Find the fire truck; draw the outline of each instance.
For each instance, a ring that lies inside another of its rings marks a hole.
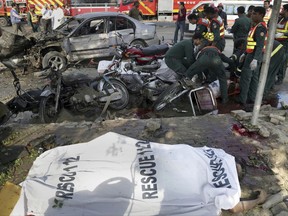
[[[53,0],[56,1],[67,1],[65,4],[69,6],[71,12],[71,16],[74,16],[80,14],[91,12],[119,12],[128,14],[133,5],[136,0]],[[140,4],[139,9],[142,14],[144,19],[158,18],[158,19],[164,16],[164,19],[167,20],[169,16],[173,20],[173,15],[177,14],[179,9],[179,2],[183,1],[187,10],[188,11],[192,9],[195,5],[202,1],[202,0],[159,0],[137,0]],[[37,1],[35,0],[27,0],[30,1]]]
[[[35,4],[35,11],[37,15],[41,16],[41,10],[46,2],[50,5],[57,3],[61,8],[65,5],[69,8],[70,16],[74,16],[80,14],[92,12],[120,12],[128,14],[133,5],[136,0],[0,0],[0,26],[6,26],[10,24],[10,13],[12,1],[19,5],[20,15],[21,13],[26,14],[30,4]],[[140,10],[142,14],[144,19],[158,18],[158,20],[162,20],[173,21],[173,15],[177,14],[179,9],[179,0],[138,0],[140,4],[139,10]],[[185,4],[187,11],[191,10],[195,5],[203,0],[182,0]]]
[[[0,25],[1,27],[6,26],[10,24],[10,12],[12,8],[12,3],[14,2],[18,5],[20,12],[20,14],[25,12],[26,6],[26,0],[0,0]]]

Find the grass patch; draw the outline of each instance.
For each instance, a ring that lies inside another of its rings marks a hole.
[[[33,149],[31,149],[30,152],[30,154],[25,156],[21,158],[19,158],[3,167],[2,171],[0,174],[0,190],[6,182],[7,181],[11,182],[15,184],[18,184],[25,180],[30,168],[32,165],[34,161],[38,156],[39,154],[37,150]]]

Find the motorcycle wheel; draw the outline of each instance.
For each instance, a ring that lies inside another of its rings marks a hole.
[[[171,102],[170,100],[174,97],[180,92],[184,89],[183,88],[180,84],[181,83],[177,82],[173,84],[165,89],[159,96],[155,102],[154,101],[153,107],[155,111],[159,111],[163,109],[167,104]]]
[[[50,95],[50,96],[42,98],[40,102],[39,113],[40,119],[42,123],[52,123],[56,122],[56,121],[58,117],[59,111],[55,112],[55,104],[56,104],[54,95]]]
[[[114,86],[121,94],[121,99],[115,101],[111,101],[109,105],[109,107],[116,110],[120,110],[125,108],[128,105],[129,101],[129,95],[128,91],[126,87],[122,82],[115,79],[111,79],[110,81]],[[105,91],[108,95],[110,91],[111,92],[113,92],[113,90],[111,91],[112,87],[108,82],[105,82],[104,86],[103,87],[103,91]]]

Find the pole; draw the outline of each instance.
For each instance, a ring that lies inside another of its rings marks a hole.
[[[269,24],[268,38],[267,42],[266,51],[264,54],[264,58],[261,69],[259,81],[257,91],[256,97],[253,109],[252,117],[251,122],[252,125],[256,125],[257,123],[258,118],[259,114],[265,86],[268,72],[270,63],[271,56],[276,29],[278,18],[282,0],[275,0],[273,6],[272,12]]]

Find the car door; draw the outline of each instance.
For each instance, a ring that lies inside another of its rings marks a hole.
[[[116,35],[115,33],[118,32],[121,34],[124,40],[124,42],[130,44],[133,40],[135,37],[135,24],[133,24],[133,22],[125,17],[121,16],[111,16],[108,22],[108,26],[109,34],[108,32],[109,38],[109,46],[111,50],[116,45],[120,45],[122,42]]]
[[[99,18],[90,19],[85,21],[74,31],[72,35],[68,37],[69,42],[70,50],[68,54],[70,58],[74,61],[78,61],[80,60],[92,58],[105,57],[109,56],[109,39],[107,31],[107,20],[104,16]]]

